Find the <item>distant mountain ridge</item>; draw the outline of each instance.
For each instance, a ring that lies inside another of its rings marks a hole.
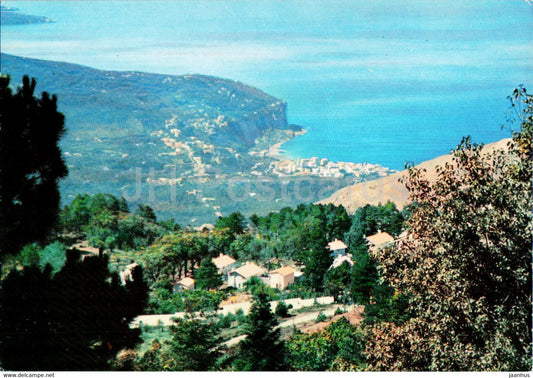
[[[237,148],[248,147],[269,128],[288,129],[285,113],[286,103],[257,89],[240,82],[202,75],[186,75],[178,76],[127,71],[125,72],[105,71],[74,64],[24,58],[1,53],[1,73],[11,75],[13,84],[20,82],[22,75],[28,74],[37,78],[38,89],[58,94],[60,103],[64,105],[69,129],[71,133],[76,133],[86,128],[93,130],[94,125],[114,123],[120,120],[120,130],[130,129],[133,133],[157,130],[175,118],[173,125],[192,136],[207,138],[219,143],[224,135],[229,134],[235,139],[235,144],[225,139]],[[113,110],[112,122],[110,122],[109,107]],[[91,109],[80,110],[88,104],[92,104]],[[211,122],[200,126],[196,122]]]
[[[41,23],[45,23],[53,22],[55,21],[47,17],[37,16],[20,13],[18,8],[12,7],[8,7],[0,5],[0,24],[5,25],[19,25]]]
[[[385,177],[348,186],[337,191],[330,196],[318,202],[321,204],[331,204],[344,206],[349,214],[354,214],[358,209],[368,204],[373,205],[384,204],[389,201],[394,203],[400,210],[409,203],[409,193],[404,184],[400,182],[400,178],[407,178],[407,169]],[[435,181],[437,177],[436,168],[452,162],[453,155],[447,154],[418,164],[416,168],[423,169],[426,171],[425,176],[431,181]],[[506,150],[509,139],[505,139],[483,146],[483,153],[489,153],[497,149],[502,149]]]
[[[37,79],[36,95],[43,91],[58,95],[58,109],[65,114],[67,133],[60,143],[69,169],[69,175],[62,183],[63,200],[68,203],[78,193],[108,192],[117,195],[127,189],[131,193],[139,182],[144,185],[153,181],[177,184],[177,202],[188,210],[197,206],[200,217],[206,211],[205,206],[186,194],[199,188],[196,182],[249,175],[251,170],[261,164],[268,166],[273,158],[267,155],[270,147],[295,136],[302,128],[287,123],[285,102],[251,86],[236,81],[201,75],[186,75],[178,76],[137,72],[124,72],[106,71],[73,64],[25,58],[2,53],[0,57],[1,73],[10,75],[12,87],[18,87],[24,74]],[[176,204],[169,206],[167,193],[165,206],[154,200],[153,207],[160,211],[169,209],[174,213]],[[138,201],[147,203],[149,194],[145,189]],[[205,197],[214,197],[215,189]]]

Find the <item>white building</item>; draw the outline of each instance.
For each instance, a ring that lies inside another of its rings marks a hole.
[[[329,243],[328,244],[326,248],[330,250],[331,252],[330,256],[345,255],[346,253],[346,249],[347,247],[345,243],[340,240],[336,239],[335,240]]]
[[[190,277],[186,277],[178,281],[174,287],[175,292],[176,291],[193,290],[194,290],[195,286],[195,280]]]
[[[351,266],[353,266],[354,262],[351,254],[347,254],[345,255],[337,255],[334,260],[332,264],[329,269],[334,269],[340,266],[345,262],[346,262]]]

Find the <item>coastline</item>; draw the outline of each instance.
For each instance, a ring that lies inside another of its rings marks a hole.
[[[284,155],[284,151],[282,147],[283,144],[299,136],[303,135],[307,133],[307,130],[303,128],[302,127],[300,131],[296,131],[292,137],[277,143],[271,146],[268,150],[266,154],[266,156],[270,157],[277,160],[286,160],[289,158],[288,157]]]

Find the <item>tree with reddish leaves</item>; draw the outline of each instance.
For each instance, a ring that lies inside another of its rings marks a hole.
[[[379,323],[370,328],[366,351],[372,370],[477,371],[483,370],[514,371],[531,370],[532,338],[532,291],[531,267],[532,217],[532,158],[531,135],[533,120],[533,97],[519,87],[510,98],[521,126],[505,149],[490,151],[465,139],[453,153],[453,161],[438,169],[436,182],[429,181],[421,170],[411,168],[405,183],[410,192],[410,199],[417,204],[410,218],[407,236],[398,240],[389,251],[373,252],[373,257],[378,261],[380,272],[398,292],[408,295],[411,318],[400,324],[389,322]]]

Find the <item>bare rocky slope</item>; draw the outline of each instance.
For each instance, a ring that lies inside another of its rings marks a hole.
[[[373,205],[384,204],[389,201],[393,202],[401,210],[409,201],[409,193],[405,187],[399,180],[403,177],[407,177],[407,171],[403,170],[394,174],[375,180],[360,183],[343,188],[339,190],[327,198],[320,201],[317,203],[340,205],[344,206],[349,214],[353,214],[359,208],[368,204]],[[427,177],[433,182],[437,177],[436,168],[452,162],[452,155],[448,154],[423,162],[415,167],[425,169]],[[497,149],[505,149],[510,139],[504,139],[500,141],[485,145],[483,150],[489,153]]]

